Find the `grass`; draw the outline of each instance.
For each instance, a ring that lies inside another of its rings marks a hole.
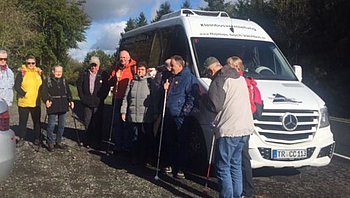
[[[77,87],[72,85],[68,85],[70,86],[70,90],[71,90],[73,100],[80,100],[79,96],[78,95]],[[112,104],[112,95],[108,96],[107,97],[105,100],[105,104]]]

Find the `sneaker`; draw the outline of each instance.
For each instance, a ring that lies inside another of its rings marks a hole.
[[[185,179],[185,177],[184,173],[180,170],[175,174],[175,178],[180,179]]]
[[[172,173],[172,169],[171,166],[167,166],[169,167],[164,167],[162,170],[163,173],[166,174],[171,174]]]
[[[62,150],[67,149],[67,145],[66,145],[62,143],[56,143],[54,147],[60,149],[64,149]]]
[[[49,152],[52,152],[54,148],[54,145],[51,143],[49,143],[47,148]]]

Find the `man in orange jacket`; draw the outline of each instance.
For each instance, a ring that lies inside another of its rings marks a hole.
[[[132,79],[136,71],[136,61],[131,58],[129,52],[125,50],[121,50],[119,54],[119,62],[115,68],[113,69],[109,78],[110,82],[112,82],[113,88],[113,101],[114,113],[113,117],[114,121],[113,122],[114,142],[115,144],[114,151],[117,152],[124,150],[125,152],[130,150],[131,141],[129,137],[125,126],[121,119],[120,112],[121,107],[125,92],[130,80]]]

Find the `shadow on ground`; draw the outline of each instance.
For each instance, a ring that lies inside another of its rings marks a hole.
[[[193,195],[200,197],[211,197],[215,196],[216,187],[216,183],[214,178],[210,178],[208,185],[208,189],[213,192],[210,195],[203,192],[206,179],[205,177],[193,174],[189,172],[185,172],[186,179],[177,179],[170,175],[164,174],[160,172],[158,173],[159,179],[157,180],[155,179],[156,173],[156,162],[144,165],[133,165],[130,160],[127,154],[109,155],[105,155],[105,153],[93,152],[94,153],[101,156],[101,161],[113,168],[118,169],[124,169],[129,173],[135,175],[163,188],[172,193],[176,196],[181,197],[193,197]],[[193,183],[196,183],[197,185],[193,187]],[[184,192],[189,192],[193,194],[187,194]],[[184,191],[180,190],[183,189]]]

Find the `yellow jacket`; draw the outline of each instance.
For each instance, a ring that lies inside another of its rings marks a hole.
[[[20,88],[22,92],[23,90],[24,95],[19,94],[18,101],[18,106],[23,107],[36,107],[38,104],[39,98],[38,100],[40,88],[42,84],[41,71],[41,69],[36,67],[33,69],[29,69],[24,65],[23,64],[21,70],[20,68],[20,72],[17,76],[18,80],[17,78],[16,82],[20,83]]]

